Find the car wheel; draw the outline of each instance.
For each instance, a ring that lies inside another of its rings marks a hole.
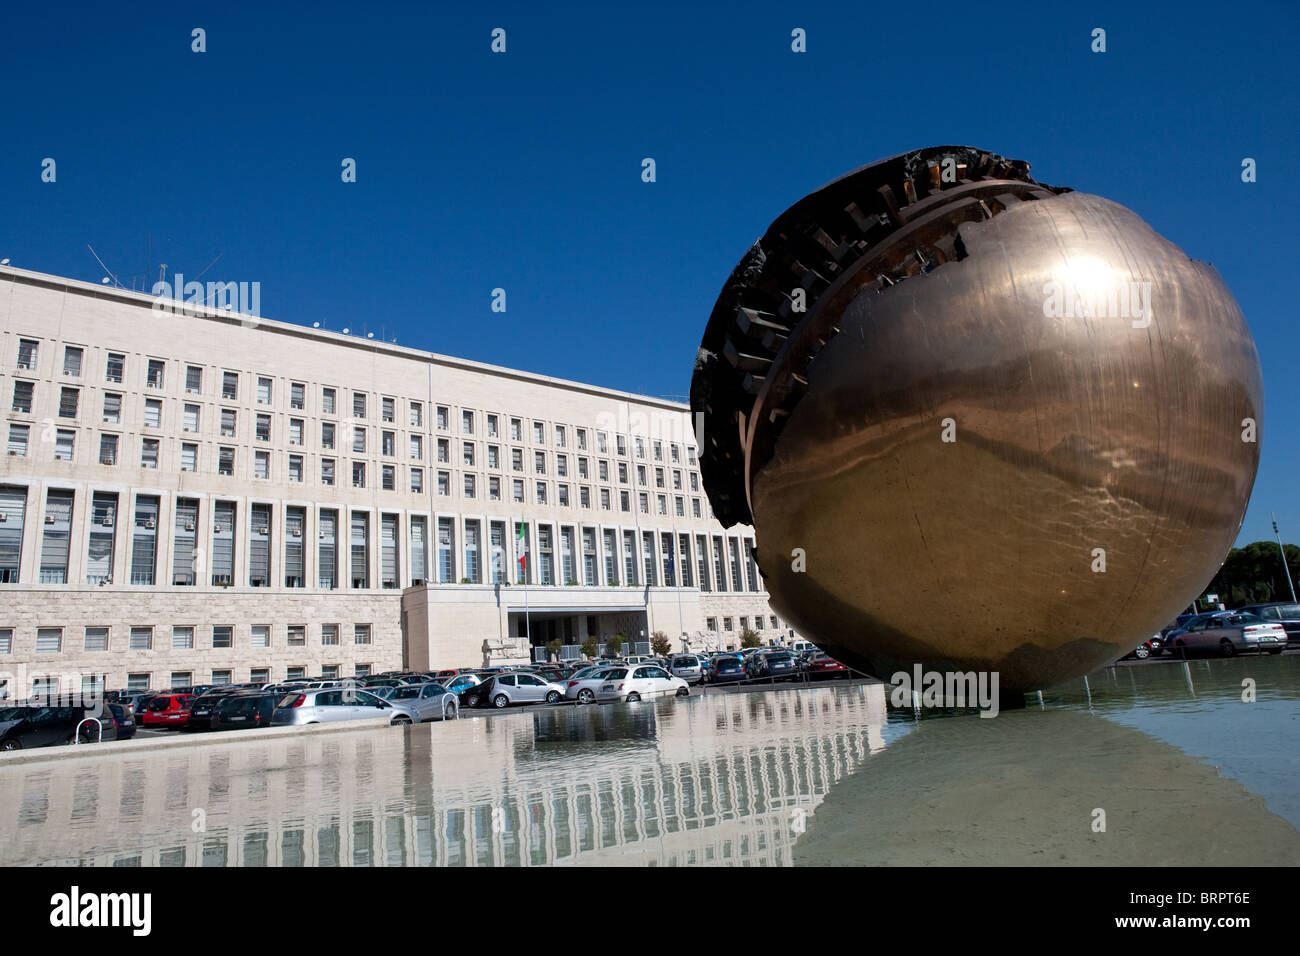
[[[479,703],[479,697],[476,695],[468,698],[466,702],[466,705],[472,708],[477,707]]]
[[[1143,644],[1136,648],[1134,652],[1135,657],[1140,660],[1146,660],[1150,655],[1150,650],[1147,645]]]
[[[594,701],[594,693],[589,689],[584,688],[580,690],[577,696],[577,701],[582,704],[588,704]]]
[[[1220,642],[1220,649],[1222,656],[1226,658],[1234,656],[1236,653],[1236,649],[1230,640],[1225,639]]]
[[[677,689],[675,696],[680,698],[683,697],[687,697],[689,694],[689,689],[686,687],[682,687]]]
[[[492,702],[495,707],[499,709],[503,709],[509,705],[509,699],[505,694],[500,694],[494,697]]]
[[[630,692],[626,698],[627,702],[638,702],[642,699],[638,692]]]
[[[558,702],[561,696],[557,691],[549,691],[546,696],[546,702],[553,704]]]
[[[22,749],[21,742],[16,739],[9,739],[4,741],[0,746],[0,750],[8,752],[20,750]]]
[[[454,703],[450,703],[444,708],[443,715],[443,720],[458,719],[458,706]]]

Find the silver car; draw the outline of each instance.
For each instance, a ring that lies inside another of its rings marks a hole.
[[[427,682],[422,684],[410,684],[391,689],[392,693],[385,695],[385,699],[392,703],[412,707],[420,721],[456,719],[458,715],[458,696],[439,683]]]
[[[690,683],[703,683],[706,677],[706,673],[703,661],[696,655],[683,655],[674,656],[669,669],[672,675],[680,678]]]
[[[419,720],[414,708],[404,703],[399,704],[387,701],[365,691],[348,688],[304,689],[288,691],[277,704],[270,721],[271,726],[303,725],[326,722],[370,719],[384,720],[393,725],[410,724]]]
[[[491,702],[494,707],[504,708],[512,704],[541,702],[556,703],[564,697],[565,689],[562,685],[545,681],[534,675],[523,672],[499,674],[493,682],[491,690]]]
[[[1184,631],[1171,634],[1173,645],[1169,650],[1176,656],[1186,656],[1191,652],[1217,653],[1227,658],[1244,651],[1279,654],[1286,648],[1288,639],[1284,626],[1280,623],[1269,622],[1256,615],[1248,613],[1230,612],[1213,616],[1205,616],[1189,621]]]

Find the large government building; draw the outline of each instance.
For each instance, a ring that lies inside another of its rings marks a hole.
[[[0,465],[0,664],[25,692],[43,682],[141,688],[465,666],[540,658],[555,641],[570,658],[588,638],[627,637],[626,652],[644,649],[656,631],[693,650],[735,647],[747,627],[768,643],[796,636],[771,608],[752,553],[753,529],[720,527],[703,492],[689,410],[685,405],[414,350],[386,342],[0,266],[0,391],[4,402],[8,451]]]

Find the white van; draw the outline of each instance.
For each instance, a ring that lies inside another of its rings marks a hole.
[[[807,641],[796,641],[788,645],[788,650],[793,653],[797,654],[817,649],[815,645]]]

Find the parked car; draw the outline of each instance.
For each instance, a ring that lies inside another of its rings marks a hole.
[[[191,703],[196,699],[194,695],[165,693],[156,696],[148,701],[140,717],[140,722],[145,726],[183,727],[188,720],[191,709]]]
[[[806,666],[806,672],[810,678],[822,679],[849,676],[849,671],[847,667],[824,652],[818,651],[808,658]]]
[[[133,714],[125,704],[117,702],[107,702],[104,707],[114,724],[116,739],[125,740],[134,737],[137,728],[137,724]],[[100,717],[101,721],[106,721],[105,717]]]
[[[459,707],[457,695],[440,684],[431,681],[423,684],[410,684],[393,689],[387,699],[394,703],[412,707],[419,721],[457,719]]]
[[[1173,650],[1176,641],[1194,622],[1203,622],[1230,615],[1232,611],[1213,611],[1187,615],[1179,615],[1178,619],[1181,623],[1176,622],[1162,632],[1162,653],[1170,653],[1176,656],[1182,652]]]
[[[594,702],[600,686],[608,676],[622,670],[616,667],[594,667],[581,670],[573,675],[565,683],[565,691],[564,696],[566,700],[575,700],[579,703],[584,704]]]
[[[666,668],[671,674],[684,680],[689,684],[699,684],[705,681],[707,673],[700,657],[696,655],[682,654],[672,658],[670,665]]]
[[[597,692],[597,699],[635,701],[663,696],[686,697],[689,693],[689,685],[683,680],[670,674],[666,669],[652,665],[640,665],[633,667],[618,668],[604,679]]]
[[[1287,632],[1289,644],[1294,645],[1300,642],[1300,604],[1291,602],[1270,602],[1244,606],[1238,610],[1242,612],[1255,614],[1265,621],[1271,623],[1281,623]]]
[[[95,729],[93,724],[82,724],[89,718],[97,718],[104,714],[101,710],[78,705],[68,706],[47,706],[36,702],[0,707],[0,751],[11,751],[72,743],[75,735],[82,743],[116,739],[116,727],[114,721],[101,719],[102,737]]]
[[[247,692],[236,688],[227,686],[212,689],[191,702],[188,717],[184,725],[185,731],[192,731],[212,729],[212,715],[215,705],[226,698],[242,694]],[[285,691],[274,691],[268,688],[267,693],[278,693],[282,696]]]
[[[726,654],[715,657],[709,679],[711,683],[718,684],[746,680],[747,676],[742,657],[732,654]]]
[[[415,710],[406,704],[390,702],[366,691],[347,688],[330,688],[326,689],[305,689],[283,695],[276,705],[271,718],[272,726],[302,725],[326,722],[369,719],[382,720],[394,725],[415,723],[418,719]]]
[[[769,649],[753,655],[746,661],[748,676],[752,679],[791,679],[797,676],[798,668],[792,654],[783,650]]]
[[[258,693],[254,692],[229,695],[218,699],[212,706],[210,725],[212,730],[228,730],[254,728],[270,726],[276,704],[284,695],[273,693]]]
[[[1280,622],[1269,623],[1257,615],[1235,611],[1200,617],[1191,621],[1181,633],[1174,631],[1172,652],[1181,656],[1189,656],[1196,653],[1218,653],[1226,658],[1245,651],[1254,651],[1281,654],[1287,643],[1287,632]]]
[[[1119,659],[1121,660],[1134,659],[1143,660],[1160,655],[1163,642],[1160,634],[1157,633],[1143,642]]]
[[[563,685],[546,681],[539,677],[525,672],[499,675],[493,679],[488,698],[494,707],[503,708],[513,704],[542,702],[556,703],[564,697],[565,689]]]

